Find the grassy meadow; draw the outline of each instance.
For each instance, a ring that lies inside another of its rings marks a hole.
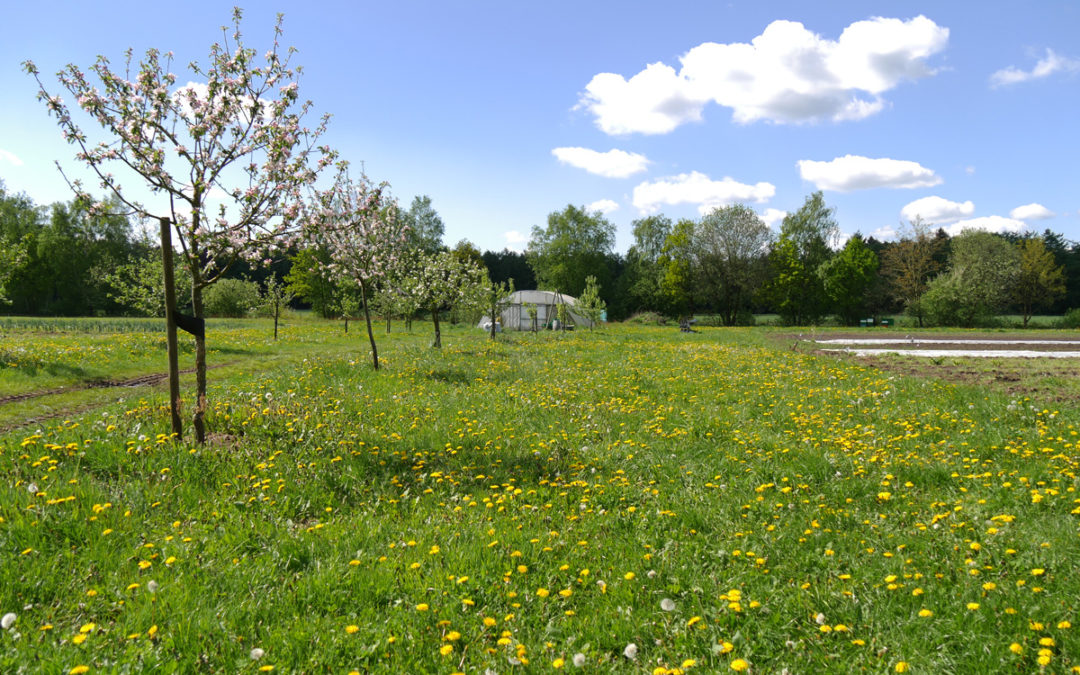
[[[210,373],[210,444],[172,441],[163,387],[144,387],[95,401],[91,410],[0,433],[0,615],[0,672],[332,672],[442,673],[579,672],[921,673],[1080,672],[1080,495],[1077,491],[1079,417],[1076,408],[996,389],[883,371],[864,363],[804,353],[765,330],[704,328],[689,335],[672,328],[615,326],[595,331],[503,335],[495,345],[471,327],[448,328],[441,353],[430,350],[430,325],[378,337],[383,369],[373,372],[362,328],[310,321],[286,326],[275,344],[265,321],[210,329],[211,364],[233,363]],[[40,364],[35,370],[0,367],[0,390],[39,391],[125,366],[128,373],[164,371],[163,335],[133,330],[53,335],[14,325],[0,335],[0,351]]]

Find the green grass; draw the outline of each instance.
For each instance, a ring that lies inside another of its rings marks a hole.
[[[1033,398],[1020,406],[1005,393],[886,373],[869,367],[777,348],[759,330],[622,327],[562,334],[508,334],[496,345],[469,327],[448,328],[441,354],[429,350],[430,326],[379,338],[385,368],[372,372],[359,334],[347,350],[313,321],[308,350],[255,369],[277,352],[272,344],[248,361],[253,368],[211,374],[210,446],[169,441],[164,397],[152,390],[39,430],[0,435],[0,611],[19,615],[11,630],[0,632],[0,670],[179,671],[276,672],[548,672],[582,658],[588,672],[725,671],[745,661],[752,672],[891,672],[903,661],[913,673],[1035,671],[1043,648],[1052,673],[1080,665],[1077,461],[1078,413]]]

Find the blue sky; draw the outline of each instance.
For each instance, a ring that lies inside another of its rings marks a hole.
[[[466,237],[483,249],[524,248],[530,229],[569,203],[602,209],[617,228],[617,251],[632,244],[631,221],[651,212],[691,218],[714,206],[743,200],[772,222],[820,187],[843,230],[886,237],[915,213],[946,228],[1051,229],[1080,241],[1080,170],[1077,162],[1080,104],[1080,2],[559,2],[349,2],[261,3],[245,7],[244,39],[261,53],[270,46],[275,12],[285,12],[283,44],[299,49],[294,62],[304,65],[299,94],[333,117],[325,140],[376,180],[387,180],[404,206],[417,194],[428,194],[445,222],[448,245]],[[53,162],[78,166],[19,64],[30,57],[46,77],[70,61],[87,67],[102,53],[118,65],[127,46],[139,53],[152,46],[176,52],[178,83],[188,81],[180,63],[202,61],[231,17],[228,3],[62,3],[46,1],[5,7],[0,50],[0,81],[6,94],[0,110],[0,176],[9,191],[24,191],[41,204],[72,197]]]

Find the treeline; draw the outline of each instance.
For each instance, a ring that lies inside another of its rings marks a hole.
[[[556,288],[572,294],[584,287],[584,274],[597,275],[611,318],[622,318],[637,312],[652,311],[670,317],[709,313],[725,325],[749,325],[756,314],[773,313],[786,325],[812,325],[828,320],[855,326],[863,319],[904,313],[919,325],[975,326],[993,323],[997,314],[1014,313],[1022,316],[1025,326],[1034,313],[1069,314],[1069,321],[1080,326],[1080,246],[1056,233],[999,234],[970,230],[951,237],[942,229],[930,227],[917,218],[903,227],[896,241],[881,241],[856,234],[842,241],[834,211],[817,191],[797,210],[785,216],[777,236],[748,206],[738,204],[717,208],[698,220],[684,219],[675,222],[660,214],[633,221],[634,242],[625,256],[613,254],[614,226],[601,215],[571,205],[549,216],[547,226],[534,228],[526,257],[541,287]]]
[[[1063,314],[1080,306],[1080,245],[1052,232],[1002,235],[971,231],[952,237],[917,220],[903,228],[896,242],[854,235],[841,243],[835,214],[818,191],[784,219],[777,237],[750,207],[738,204],[715,209],[697,220],[652,215],[633,222],[634,243],[625,255],[614,252],[615,226],[598,213],[572,205],[550,214],[545,226],[534,227],[527,251],[481,251],[465,240],[448,249],[443,243],[444,226],[428,197],[418,197],[400,214],[408,228],[411,247],[430,252],[442,250],[483,269],[494,283],[512,282],[517,289],[547,288],[578,296],[586,289],[586,277],[594,277],[611,320],[649,311],[674,318],[696,314],[712,314],[724,325],[750,325],[754,314],[776,313],[786,325],[808,325],[830,320],[853,325],[865,318],[905,313],[920,325],[980,325],[1005,312],[1028,318],[1035,313]],[[0,312],[21,315],[162,315],[161,260],[157,240],[141,235],[125,216],[93,215],[77,201],[40,206],[24,195],[8,193],[0,182]],[[250,267],[241,260],[233,263],[206,299],[208,314],[238,316],[270,302],[311,308],[325,317],[355,316],[360,306],[326,275],[326,251],[296,249],[267,267]],[[420,309],[403,306],[389,294],[374,297],[377,313],[410,318]],[[177,267],[178,299],[190,295],[189,273]]]

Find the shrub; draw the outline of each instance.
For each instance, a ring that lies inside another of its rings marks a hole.
[[[259,287],[255,282],[246,280],[226,278],[220,280],[208,288],[205,297],[205,312],[207,316],[236,318],[246,316],[256,307],[260,304],[260,298]]]
[[[1067,311],[1063,317],[1057,322],[1057,327],[1061,328],[1072,329],[1080,328],[1080,308],[1074,308]]]

